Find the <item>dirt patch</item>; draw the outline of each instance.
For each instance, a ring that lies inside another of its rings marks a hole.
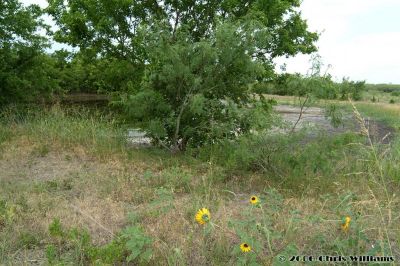
[[[301,111],[300,107],[285,105],[279,105],[274,108],[282,117],[283,120],[286,124],[289,132],[297,122],[296,129],[297,130],[308,127],[314,129],[310,131],[310,135],[315,135],[321,132],[325,133],[329,135],[334,134],[338,134],[348,132],[360,132],[360,126],[354,118],[352,114],[346,114],[343,119],[343,124],[338,127],[334,127],[326,116],[324,109],[316,107],[309,107],[304,109],[300,121],[299,119],[300,111]],[[371,138],[374,143],[378,143],[389,144],[394,137],[396,130],[379,121],[368,118],[365,119],[365,124],[370,133]]]
[[[83,172],[88,172],[96,168],[95,164],[86,158],[82,158],[73,153],[60,153],[52,151],[45,155],[37,156],[34,146],[28,147],[21,146],[17,148],[11,147],[9,149],[5,149],[2,160],[0,160],[0,180],[20,180],[24,179],[35,180],[44,180],[61,179],[71,177]]]

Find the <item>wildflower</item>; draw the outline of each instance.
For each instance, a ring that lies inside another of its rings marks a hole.
[[[243,250],[241,251],[245,253],[251,251],[251,247],[250,245],[246,243],[243,243],[240,245],[240,249]]]
[[[251,196],[250,200],[251,204],[255,205],[259,203],[259,198],[256,196]]]
[[[201,208],[203,209],[199,209],[195,216],[195,220],[200,224],[202,225],[209,221],[211,217],[210,214],[209,210],[205,208]]]
[[[346,232],[347,232],[350,226],[351,219],[352,218],[348,216],[344,218],[341,226],[343,231]]]

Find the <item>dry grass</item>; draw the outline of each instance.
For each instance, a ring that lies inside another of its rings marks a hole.
[[[297,255],[348,254],[356,251],[346,249],[348,235],[340,231],[340,219],[350,213],[360,229],[368,238],[383,242],[385,238],[382,225],[382,218],[375,205],[382,200],[379,194],[370,193],[371,182],[364,174],[329,177],[317,176],[322,182],[313,184],[301,191],[282,189],[280,181],[258,173],[227,173],[217,165],[188,160],[184,157],[159,155],[139,150],[128,150],[123,152],[105,151],[99,157],[85,145],[67,145],[56,138],[51,142],[26,134],[19,128],[15,137],[2,145],[0,161],[0,187],[1,197],[15,207],[14,223],[1,227],[0,262],[10,265],[42,264],[46,263],[45,246],[52,241],[47,228],[54,218],[59,218],[66,228],[78,227],[88,230],[95,245],[109,243],[124,228],[130,223],[128,217],[130,213],[135,213],[140,224],[153,239],[154,259],[149,264],[174,265],[231,265],[236,263],[237,256],[232,253],[233,248],[239,245],[241,240],[229,223],[233,220],[249,220],[249,196],[253,194],[264,196],[263,201],[271,232],[281,236],[271,241],[273,253],[265,245],[260,252],[259,261],[265,265],[271,265],[274,256],[284,251],[289,244],[295,244],[298,248]],[[393,196],[384,207],[384,217],[394,255],[400,256],[399,244],[400,204],[398,196]],[[209,207],[212,214],[212,220],[216,225],[211,234],[206,234],[202,228],[193,221],[194,214],[199,207]],[[20,242],[23,232],[32,234],[39,240],[28,247]],[[258,209],[253,209],[250,218],[261,219],[266,216]],[[282,197],[282,202],[275,202],[272,190]],[[327,184],[330,188],[322,195],[320,184]],[[293,183],[299,190],[302,185],[300,180]],[[373,168],[366,169],[364,173],[373,173]],[[346,165],[347,158],[337,163]],[[393,189],[399,186],[393,183]],[[338,165],[339,172],[343,166]]]

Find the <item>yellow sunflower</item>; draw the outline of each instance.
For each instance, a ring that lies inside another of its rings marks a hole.
[[[252,197],[251,195],[250,202],[251,204],[255,205],[259,203],[259,198],[258,197],[253,195]]]
[[[343,222],[341,226],[343,231],[346,232],[347,232],[350,226],[351,219],[352,218],[348,216],[344,218],[343,221]]]
[[[202,225],[209,221],[211,217],[209,210],[205,208],[201,208],[203,209],[199,209],[195,216],[195,220],[200,224]]]
[[[250,245],[246,243],[243,243],[240,245],[240,249],[243,250],[241,251],[245,253],[251,251],[251,247]]]

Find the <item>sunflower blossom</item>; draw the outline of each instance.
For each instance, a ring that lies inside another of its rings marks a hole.
[[[251,247],[250,245],[246,243],[243,243],[240,245],[240,249],[243,250],[241,251],[245,253],[251,251]]]
[[[205,208],[201,208],[203,209],[199,209],[195,216],[195,220],[200,224],[202,225],[208,222],[210,222],[209,221],[211,217],[209,210]]]
[[[256,196],[251,196],[250,201],[251,204],[255,205],[259,203],[259,198]]]
[[[344,218],[343,221],[342,225],[341,226],[343,231],[346,232],[349,230],[351,219],[352,218],[348,216]]]

